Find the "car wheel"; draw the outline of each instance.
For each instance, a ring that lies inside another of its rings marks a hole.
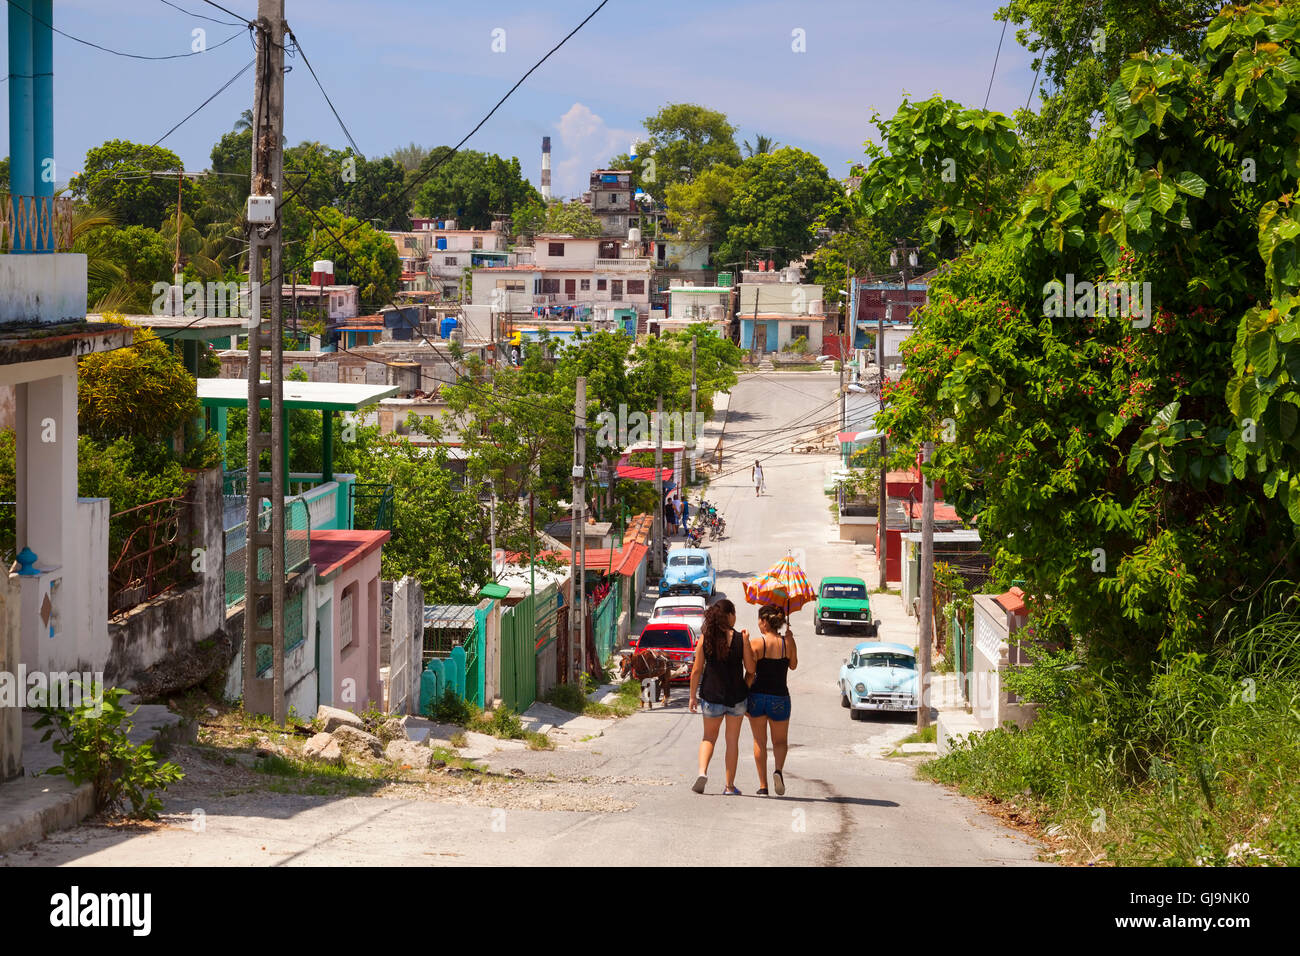
[[[847,694],[842,691],[841,696],[841,707],[846,708],[850,708],[851,706],[849,698]]]
[[[815,622],[815,634],[819,635],[823,635],[825,632],[822,624],[819,620]]]
[[[851,720],[858,721],[862,720],[862,712],[858,710],[854,709],[850,709],[850,716]]]

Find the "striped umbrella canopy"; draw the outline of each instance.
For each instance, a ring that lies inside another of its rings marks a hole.
[[[806,575],[791,554],[787,554],[763,575],[743,582],[746,603],[757,605],[774,605],[782,608],[789,614],[816,600],[816,593],[809,583]]]

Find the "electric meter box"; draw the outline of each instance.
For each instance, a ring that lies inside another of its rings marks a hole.
[[[247,219],[249,223],[258,224],[272,224],[275,220],[275,200],[273,196],[249,195],[247,202]]]

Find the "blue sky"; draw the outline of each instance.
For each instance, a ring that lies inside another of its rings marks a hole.
[[[552,136],[554,189],[558,196],[581,192],[588,172],[628,148],[643,119],[668,102],[695,102],[723,112],[739,127],[737,142],[760,133],[815,153],[838,178],[861,156],[873,107],[891,115],[904,93],[922,99],[937,92],[972,106],[982,106],[1002,24],[992,19],[997,0],[653,0],[611,0],[595,18],[532,76],[466,146],[519,158],[528,177],[539,182],[541,136]],[[525,71],[593,8],[599,0],[463,3],[442,0],[286,0],[286,17],[363,153],[374,158],[412,141],[428,146],[456,143]],[[253,58],[246,30],[202,20],[193,14],[225,16],[198,0],[173,0],[186,14],[155,0],[54,0],[55,27],[117,50],[154,55],[187,52],[196,28],[205,29],[208,48],[237,32],[242,35],[202,55],[167,61],[138,61],[103,53],[55,35],[56,173],[60,182],[81,169],[87,149],[113,137],[151,144]],[[161,144],[177,152],[189,170],[207,168],[211,146],[252,101],[252,69]],[[286,136],[291,144],[311,139],[342,147],[347,142],[303,64],[291,58],[286,84]],[[1033,78],[1029,59],[1009,27],[988,106],[1007,112],[1024,105]],[[0,96],[0,155],[8,153],[7,92]],[[251,18],[257,0],[222,0],[222,5]],[[505,51],[493,53],[493,30],[504,30]],[[802,30],[807,52],[793,52],[795,30]],[[7,17],[0,16],[0,37],[7,36]]]

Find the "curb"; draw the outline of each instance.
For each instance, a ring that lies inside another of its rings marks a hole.
[[[53,831],[74,827],[95,811],[95,796],[93,783],[75,784],[65,776],[25,775],[0,785],[0,855],[41,840]],[[128,736],[133,744],[153,742],[155,755],[163,755],[171,745],[194,742],[197,738],[197,722],[185,720],[160,706],[140,707]]]

